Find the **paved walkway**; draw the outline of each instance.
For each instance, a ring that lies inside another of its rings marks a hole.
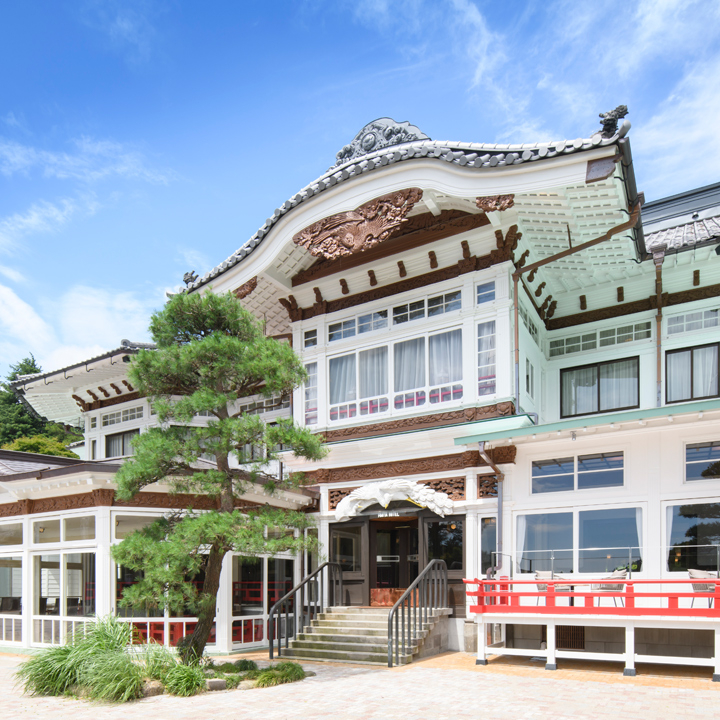
[[[206,693],[192,698],[154,697],[119,706],[94,704],[66,698],[30,698],[13,685],[13,675],[22,657],[0,654],[0,706],[3,720],[30,718],[41,720],[128,720],[282,720],[332,718],[339,720],[476,720],[485,718],[495,720],[614,720],[623,719],[656,720],[720,718],[720,683],[711,683],[708,670],[657,666],[639,666],[636,678],[623,678],[621,665],[564,661],[557,672],[546,672],[543,665],[521,658],[499,658],[485,667],[474,666],[474,656],[462,653],[450,653],[398,669],[318,663],[302,663],[318,675],[297,683],[273,688]],[[249,655],[265,662],[266,653]]]

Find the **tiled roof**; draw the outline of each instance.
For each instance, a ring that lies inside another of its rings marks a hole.
[[[109,358],[117,354],[133,352],[143,349],[155,349],[155,345],[151,343],[140,343],[123,339],[119,347],[83,361],[65,367],[50,371],[18,376],[16,380],[10,383],[11,386],[18,386],[34,380],[65,372],[69,370],[101,360]]]
[[[599,131],[586,139],[565,140],[535,144],[513,144],[507,145],[451,142],[423,139],[390,145],[358,157],[356,153],[350,156],[347,162],[335,165],[319,178],[298,192],[273,213],[247,243],[222,263],[203,276],[188,284],[186,291],[194,290],[209,282],[243,260],[257,248],[276,222],[293,208],[332,187],[355,177],[369,173],[389,165],[416,159],[427,159],[463,166],[481,172],[543,160],[616,144],[630,130],[630,122],[624,121],[613,135],[608,137]]]
[[[0,450],[0,478],[25,473],[37,472],[41,470],[53,469],[69,465],[74,465],[81,461],[77,459],[64,458],[24,452]]]
[[[720,215],[696,220],[654,232],[646,233],[645,242],[647,250],[652,251],[654,247],[665,244],[668,251],[675,251],[720,239]]]

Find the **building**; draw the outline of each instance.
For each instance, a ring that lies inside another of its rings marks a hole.
[[[720,393],[718,389],[720,184],[644,205],[634,177],[625,107],[602,116],[602,127],[588,139],[512,146],[432,141],[414,126],[384,118],[367,125],[339,153],[333,166],[276,210],[250,241],[205,277],[185,276],[189,292],[231,292],[266,325],[268,334],[289,339],[304,359],[310,380],[281,411],[324,435],[331,451],[322,462],[311,464],[284,457],[288,470],[304,472],[319,495],[318,534],[329,559],[343,567],[343,603],[361,606],[393,602],[433,560],[445,561],[449,591],[448,647],[473,650],[479,633],[500,652],[547,653],[549,667],[564,653],[633,658],[652,656],[715,666],[720,624],[709,616],[708,589],[696,603],[706,609],[698,616],[682,615],[695,600],[688,570],[717,571],[720,540]],[[120,362],[112,385],[99,372],[84,388],[56,373],[48,391],[48,377],[22,378],[15,386],[36,409],[75,399],[87,420],[87,451],[101,463],[119,434],[102,428],[106,400],[116,402],[115,415],[148,406],[123,387]],[[620,604],[629,597],[627,579],[655,582],[654,609],[661,609],[674,579],[685,581],[677,610],[650,619],[593,617],[579,613],[600,591],[592,581],[623,569]],[[497,613],[474,613],[462,579],[489,575],[518,580],[511,602]],[[556,587],[556,573],[585,599],[540,612],[539,587]],[[238,646],[228,628],[242,619],[227,608],[219,647]],[[571,642],[551,633],[556,626],[581,628]],[[102,378],[107,397],[98,394],[95,377]],[[536,573],[552,575],[538,586]],[[300,580],[300,562],[291,575]]]

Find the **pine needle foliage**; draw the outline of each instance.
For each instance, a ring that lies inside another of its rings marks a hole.
[[[134,439],[135,456],[125,463],[116,476],[118,498],[128,500],[150,484],[161,482],[170,486],[171,492],[214,497],[218,510],[198,512],[191,507],[129,536],[111,551],[116,562],[144,574],[142,579],[124,592],[122,606],[159,607],[194,613],[199,619],[191,639],[178,647],[184,663],[195,663],[202,655],[212,627],[223,558],[230,551],[249,556],[301,551],[316,542],[305,539],[303,531],[312,524],[306,514],[264,507],[240,512],[235,504],[249,488],[261,485],[268,494],[300,483],[298,478],[286,477],[282,482],[265,474],[270,461],[277,459],[279,446],[312,461],[326,454],[320,439],[307,429],[295,425],[291,419],[279,419],[270,426],[258,416],[240,412],[240,399],[255,395],[267,397],[287,396],[307,378],[302,362],[289,345],[267,337],[261,324],[231,294],[173,295],[163,310],[153,315],[149,329],[158,349],[138,352],[129,366],[130,380],[141,394],[150,398],[161,426],[143,433]],[[210,416],[207,426],[186,427],[199,413]],[[301,531],[296,538],[292,532],[265,535],[266,527]],[[251,446],[265,448],[261,458],[246,449]],[[198,589],[191,579],[203,576],[202,587]]]

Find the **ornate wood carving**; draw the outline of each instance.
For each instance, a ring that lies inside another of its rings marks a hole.
[[[620,285],[617,289],[617,301],[619,302],[623,302],[624,300],[624,287]]]
[[[32,500],[31,514],[50,512],[55,512],[74,509],[82,509],[96,506],[92,493],[84,493],[80,494],[62,496]]]
[[[287,298],[279,298],[280,303],[287,311],[291,322],[295,322],[302,319],[302,308],[299,308],[295,296],[291,295]]]
[[[133,386],[126,380],[124,379],[121,381],[123,385],[125,385],[127,389],[131,392],[135,391],[134,390]]]
[[[556,310],[557,306],[557,301],[553,300],[550,304],[545,314],[545,318],[548,320],[553,316]]]
[[[476,197],[476,204],[479,209],[486,213],[491,212],[508,210],[514,206],[514,194],[509,194],[507,195],[501,195],[481,197]]]
[[[115,495],[115,491],[111,489],[97,489],[92,491],[91,492],[95,506],[112,506]]]
[[[339,213],[323,219],[306,228],[293,237],[293,241],[298,245],[308,250],[313,256],[331,259],[364,251],[386,240],[404,221],[407,214],[422,197],[422,191],[418,188],[410,188],[385,195],[367,202],[353,211]]]
[[[586,310],[587,308],[587,300],[585,295],[581,295],[579,299],[580,301],[580,309],[582,310]]]
[[[369,270],[368,273],[371,288],[377,286],[378,282],[376,278],[375,273],[373,270]]]
[[[437,217],[427,213],[407,218],[403,226],[396,231],[390,239],[364,252],[345,256],[332,260],[318,260],[310,267],[291,278],[293,287],[324,277],[345,271],[351,268],[398,254],[405,251],[420,247],[426,244],[477,228],[488,225],[489,221],[483,213],[472,214],[456,210],[444,211]]]
[[[122,394],[122,390],[114,383],[109,383],[109,387],[115,391],[117,395],[121,395]]]
[[[521,269],[525,265],[530,253],[530,249],[526,249],[522,254],[516,264],[517,269]],[[529,274],[533,275],[534,271]],[[529,277],[527,279],[531,281]]]
[[[239,300],[241,300],[248,296],[256,289],[258,282],[257,276],[255,276],[247,281],[234,291],[235,297]]]
[[[346,280],[344,279],[340,279],[340,283],[341,289],[342,294],[345,295],[349,294],[349,288]]]
[[[477,493],[478,499],[483,498],[488,498],[497,497],[497,478],[493,475],[477,475]]]
[[[348,495],[357,488],[343,488],[341,489],[330,489],[328,495],[328,502],[330,510],[334,510],[342,499]]]
[[[99,401],[99,397],[92,391],[90,390],[85,391],[87,392],[95,402]]]
[[[540,316],[544,321],[546,318],[546,314],[549,306],[552,300],[553,295],[548,295],[542,304],[539,309]]]
[[[73,394],[71,397],[75,400],[76,404],[84,411],[86,411],[89,409],[88,404],[87,402],[77,395]]]
[[[430,263],[430,268],[433,269],[437,269],[438,265],[438,262],[435,251],[429,251],[428,255]]]
[[[328,431],[325,435],[325,441],[330,442],[340,440],[377,436],[420,429],[426,429],[448,425],[506,416],[514,414],[514,404],[510,402],[503,402],[496,405],[485,406],[415,417],[406,418],[378,423],[371,425],[351,427]]]
[[[453,477],[447,478],[419,481],[437,491],[447,494],[452,501],[462,501],[466,499],[465,481],[465,477]]]
[[[546,286],[546,282],[544,281],[536,288],[535,292],[535,296],[539,298],[542,294],[542,292],[545,286]]]
[[[110,395],[103,387],[99,386],[98,387],[97,389],[103,394],[105,398],[109,398],[111,396]]]
[[[105,398],[84,404],[83,411],[90,411],[110,407],[119,404],[140,399],[141,395],[137,392],[132,392],[124,395],[112,396],[106,399]]]
[[[311,484],[322,484],[382,479],[390,477],[461,470],[471,467],[481,467],[485,465],[478,451],[468,451],[458,454],[435,456],[415,459],[337,468],[326,468],[305,473],[307,481]],[[488,454],[498,464],[509,464],[515,462],[517,448],[513,445],[492,449]],[[455,478],[426,481],[428,484],[454,482],[455,492],[459,492],[459,488],[461,483],[463,497],[454,499],[464,499],[465,487],[464,478]],[[432,485],[436,489],[450,493],[443,488]]]
[[[398,264],[399,277],[403,278],[407,276],[407,272],[403,261],[398,261],[397,266]]]
[[[509,255],[517,248],[518,241],[522,238],[522,233],[518,232],[518,225],[512,225],[508,230],[504,237],[501,230],[499,229],[495,231],[497,249],[503,251]]]
[[[537,268],[535,268],[528,274],[527,279],[529,283],[533,282],[537,273]]]
[[[700,284],[700,271],[701,270],[697,269],[693,271],[693,286],[699,286]]]

